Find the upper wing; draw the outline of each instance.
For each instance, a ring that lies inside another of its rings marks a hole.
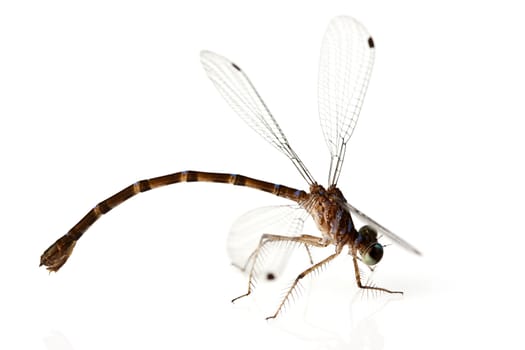
[[[237,65],[226,58],[210,51],[202,51],[200,55],[202,64],[209,78],[214,84],[223,97],[240,117],[254,130],[273,146],[286,155],[293,163],[308,183],[311,184],[315,182],[309,171],[304,165],[290,145],[288,141],[277,122],[245,73]]]
[[[325,140],[331,155],[331,161],[328,186],[337,184],[346,150],[346,144],[351,136],[357,122],[372,70],[375,50],[373,40],[364,26],[351,17],[341,16],[333,19],[330,23],[324,37],[321,52],[319,71],[318,94],[319,111],[321,126],[323,130]]]
[[[347,202],[343,203],[349,211],[363,221],[375,228],[379,233],[384,235],[390,239],[390,240],[399,245],[405,249],[417,255],[421,255],[421,252],[413,246],[400,237],[381,225],[371,218]]]

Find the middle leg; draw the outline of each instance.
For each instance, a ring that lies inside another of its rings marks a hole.
[[[325,247],[328,245],[319,237],[308,235],[302,235],[297,237],[293,237],[270,234],[263,234],[257,247],[247,260],[245,266],[241,270],[245,271],[249,266],[250,270],[248,281],[248,291],[244,294],[233,299],[232,303],[239,299],[250,295],[254,287],[255,268],[261,252],[265,245],[272,242],[295,242],[305,246],[311,262],[312,262],[312,259],[309,248],[310,246],[317,247]],[[250,266],[251,261],[251,268]]]
[[[336,248],[336,252],[324,259],[310,267],[298,275],[288,290],[285,295],[274,314],[266,318],[266,320],[276,318],[286,304],[289,298],[293,293],[295,289],[298,285],[301,279],[302,279],[313,272],[327,264],[340,254],[342,249],[342,245]]]

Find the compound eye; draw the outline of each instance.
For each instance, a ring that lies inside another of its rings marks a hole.
[[[371,266],[375,265],[382,259],[383,253],[383,247],[382,245],[378,243],[373,243],[375,244],[370,245],[362,255],[362,259],[365,264]]]
[[[377,230],[373,228],[374,227],[367,225],[365,225],[360,228],[359,233],[362,237],[367,239],[369,242],[372,241],[376,241],[377,237]]]

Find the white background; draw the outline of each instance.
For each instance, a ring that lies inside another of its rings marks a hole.
[[[0,6],[0,185],[0,348],[5,349],[179,349],[208,348],[255,349],[282,348],[325,349],[522,348],[523,284],[522,270],[524,187],[523,183],[525,50],[523,12],[517,2],[417,1],[265,1],[257,3],[238,1],[149,2],[127,1],[4,1]],[[249,299],[233,306],[228,301],[246,290],[245,278],[229,266],[225,245],[229,226],[240,213],[259,206],[286,202],[248,189],[216,184],[182,184],[140,195],[105,216],[81,239],[68,263],[55,275],[38,268],[40,254],[98,202],[136,180],[188,169],[239,173],[306,189],[292,165],[244,125],[221,99],[199,65],[199,50],[212,49],[236,61],[248,74],[276,116],[292,144],[318,180],[324,184],[329,160],[317,119],[316,93],[317,63],[322,35],[330,19],[342,13],[358,18],[373,35],[377,46],[375,67],[361,117],[349,147],[340,184],[348,200],[418,247],[425,255],[420,258],[390,247],[373,280],[379,285],[405,291],[405,297],[378,306],[380,299],[356,297],[351,266],[342,264],[329,268],[277,322],[267,323]],[[324,291],[324,297],[316,299],[314,291]]]

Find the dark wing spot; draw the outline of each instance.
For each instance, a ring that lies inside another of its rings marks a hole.
[[[239,71],[241,71],[241,70],[236,64],[232,62],[233,63],[231,63],[234,68]]]
[[[373,37],[369,37],[368,40],[368,44],[370,48],[374,48],[375,46],[374,42],[372,38]]]
[[[276,276],[272,273],[270,271],[268,274],[267,272],[266,279],[269,281],[275,280]]]

